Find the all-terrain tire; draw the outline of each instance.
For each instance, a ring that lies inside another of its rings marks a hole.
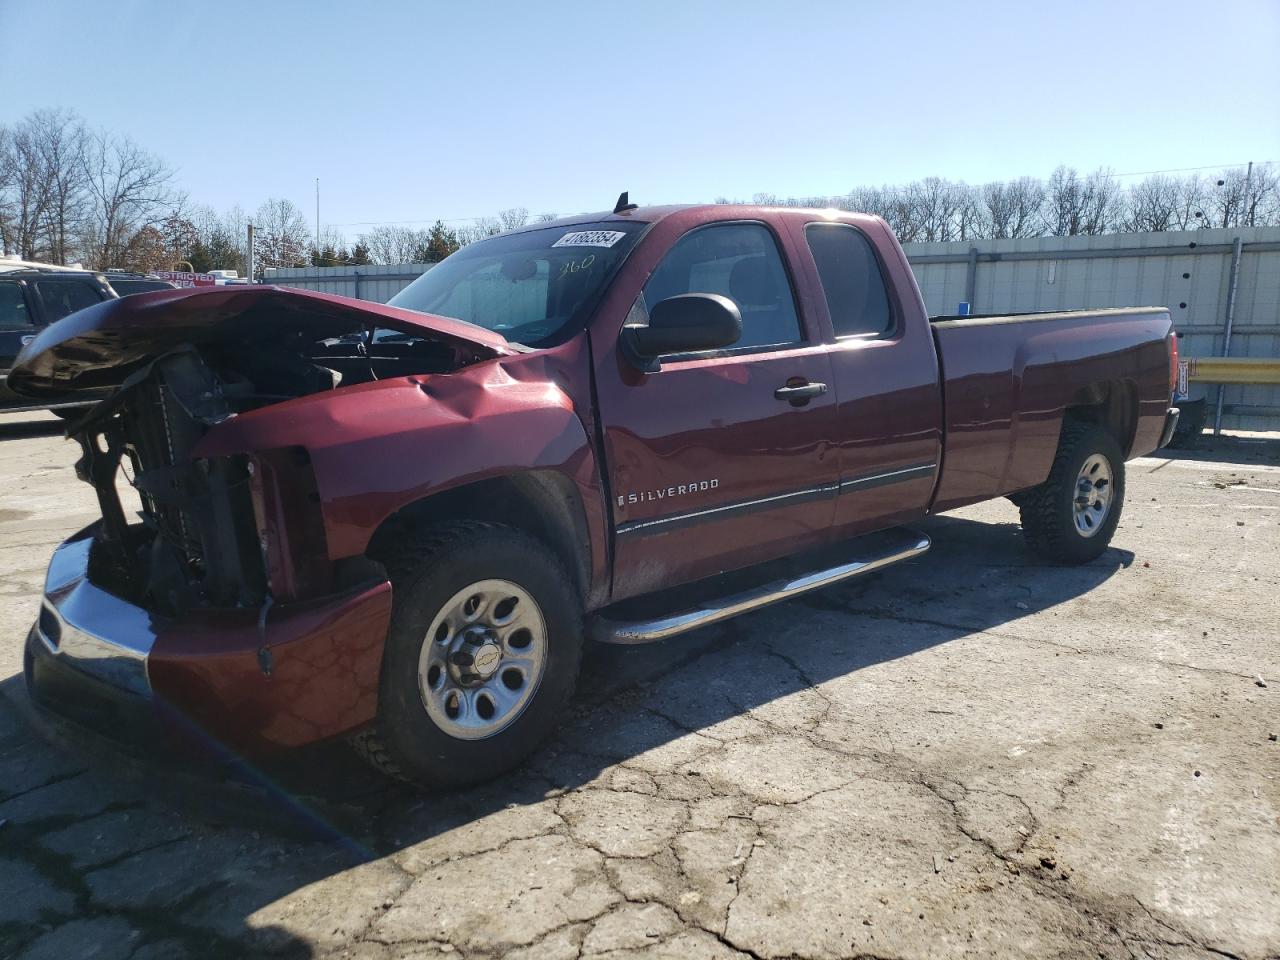
[[[406,540],[386,562],[393,589],[393,608],[380,677],[378,716],[375,725],[351,738],[352,744],[365,759],[384,773],[426,786],[455,787],[490,779],[517,766],[547,737],[563,715],[579,673],[583,640],[582,604],[572,579],[556,555],[537,539],[514,527],[479,521],[442,523]],[[546,656],[539,680],[530,698],[506,727],[481,739],[462,739],[443,728],[430,716],[420,684],[420,663],[429,627],[452,597],[476,583],[498,580],[514,583],[536,603],[545,627]]]
[[[1064,421],[1057,453],[1048,477],[1041,485],[1018,496],[1021,522],[1027,547],[1041,558],[1057,563],[1072,564],[1086,563],[1101,555],[1108,546],[1120,519],[1125,487],[1123,455],[1117,442],[1110,432],[1098,425],[1068,419]],[[1094,457],[1104,457],[1109,472],[1110,498],[1107,512],[1088,533],[1077,524],[1076,506],[1082,469]]]

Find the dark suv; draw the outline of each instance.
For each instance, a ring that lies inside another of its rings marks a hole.
[[[105,275],[110,285],[121,298],[133,295],[161,290],[175,289],[177,285],[160,277],[141,273],[113,270],[109,270]]]
[[[26,410],[49,409],[60,416],[73,416],[77,407],[85,407],[91,401],[79,396],[64,403],[56,400],[41,404],[15,394],[7,387],[7,375],[17,354],[41,329],[71,313],[105,300],[163,289],[172,289],[174,285],[162,279],[139,273],[25,269],[0,272],[0,411],[9,412]]]

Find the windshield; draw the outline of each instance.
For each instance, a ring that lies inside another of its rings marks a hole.
[[[607,282],[647,224],[627,221],[611,221],[527,231],[493,238],[466,246],[426,272],[389,301],[389,305],[460,319],[501,334],[511,342],[536,347],[555,345],[580,328]],[[390,332],[378,331],[375,340],[386,339]]]

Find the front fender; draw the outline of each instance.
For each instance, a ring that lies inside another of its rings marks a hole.
[[[567,476],[579,490],[596,556],[603,554],[604,518],[595,453],[571,399],[532,356],[485,362],[448,375],[418,375],[369,383],[289,401],[241,415],[211,428],[192,453],[199,458],[301,446],[307,450],[315,477],[330,560],[362,555],[381,522],[410,503],[464,484],[534,470],[554,470]]]

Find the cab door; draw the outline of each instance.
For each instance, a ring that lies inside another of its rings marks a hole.
[[[832,532],[833,538],[842,539],[916,520],[926,515],[940,467],[942,404],[937,355],[928,321],[918,300],[907,301],[898,292],[916,290],[908,267],[884,225],[870,218],[858,224],[826,220],[793,225],[794,238],[808,258],[801,256],[822,294],[832,337],[831,358],[837,403],[836,422],[832,435],[839,459],[839,487]]]
[[[673,295],[698,292],[730,297],[741,311],[743,331],[740,341],[726,350],[664,357],[657,372],[640,372],[612,350],[596,361],[600,427],[603,433],[614,531],[614,600],[622,599],[771,559],[825,541],[832,519],[838,464],[831,446],[836,414],[830,357],[816,326],[799,312],[790,273],[774,231],[761,222],[731,221],[696,227],[673,242],[637,293],[632,316]]]

